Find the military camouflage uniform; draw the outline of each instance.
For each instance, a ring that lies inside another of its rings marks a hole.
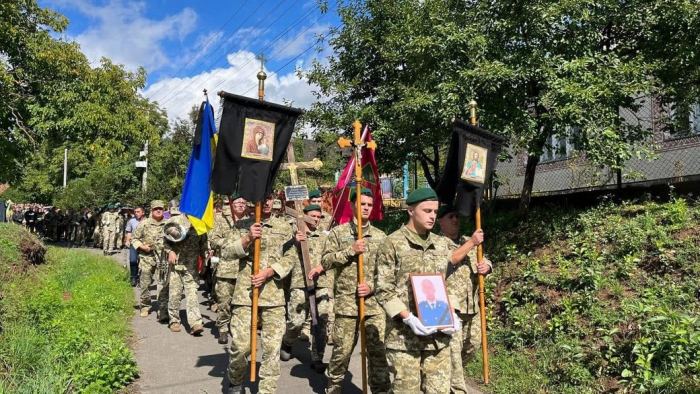
[[[464,376],[464,364],[472,360],[481,343],[481,324],[479,310],[477,260],[477,248],[473,247],[469,252],[466,258],[457,265],[448,264],[446,284],[459,301],[458,305],[453,305],[462,324],[462,330],[452,335],[450,342],[451,362],[452,368],[451,389],[452,393],[467,393],[467,389]],[[462,236],[455,242],[450,239],[452,251],[468,241],[470,237]],[[491,266],[491,262],[484,258],[484,262]]]
[[[258,393],[271,394],[275,392],[280,374],[280,348],[285,329],[285,298],[282,280],[290,273],[292,267],[281,258],[283,245],[292,237],[292,229],[286,221],[279,218],[272,217],[263,221],[263,235],[261,242],[259,264],[260,270],[271,268],[275,271],[274,276],[259,288],[258,307],[258,317],[262,327],[262,361],[259,372]],[[238,234],[232,232],[222,247],[222,257],[226,259],[240,259],[235,290],[232,300],[233,307],[230,327],[232,336],[229,365],[227,372],[230,385],[241,385],[248,369],[248,362],[246,357],[250,355],[251,340],[250,336],[252,296],[252,286],[251,277],[253,270],[253,245],[249,246],[249,253],[241,248],[240,238],[245,236],[255,220],[247,219],[235,223]]]
[[[417,309],[409,279],[410,273],[440,273],[445,274],[452,255],[450,241],[445,237],[430,233],[425,239],[403,225],[400,229],[389,235],[381,245],[377,258],[378,275],[376,297],[379,303],[390,317],[386,340],[387,358],[394,377],[391,390],[395,393],[420,393],[421,389],[427,394],[450,393],[450,336],[440,332],[427,336],[418,336],[397,316],[402,310],[410,310],[415,316]],[[453,306],[460,303],[448,287],[448,295]]]
[[[206,258],[208,248],[208,239],[206,234],[198,235],[194,227],[190,225],[189,220],[186,215],[175,215],[170,218],[166,224],[172,222],[177,223],[189,229],[184,240],[180,242],[171,242],[166,239],[164,247],[166,260],[171,251],[177,253],[177,261],[175,265],[170,264],[168,314],[170,324],[180,324],[179,314],[183,289],[185,294],[186,306],[186,314],[190,327],[197,325],[202,325],[202,321],[197,292],[199,286],[198,257]]]
[[[157,273],[157,266],[160,259],[166,259],[168,256],[163,256],[164,244],[163,227],[166,221],[164,218],[159,222],[149,217],[141,222],[133,233],[131,243],[134,248],[138,253],[139,257],[140,283],[140,308],[151,307],[151,300],[150,287]],[[159,319],[167,316],[168,288],[167,284],[162,285],[158,284],[157,289],[158,315]],[[151,249],[149,252],[145,252],[139,248],[145,244],[149,245]]]
[[[116,220],[116,214],[108,211],[105,211],[102,215],[101,221],[103,234],[102,233],[103,252],[111,253],[113,250],[115,239],[117,223]]]
[[[293,247],[285,252],[285,257],[293,267],[290,277],[290,291],[287,309],[287,330],[284,337],[284,344],[291,346],[299,339],[303,326],[309,313],[309,304],[306,292],[306,272],[303,268],[303,261],[299,248]],[[312,361],[322,361],[324,355],[328,321],[329,315],[332,311],[329,301],[329,293],[332,292],[330,276],[325,271],[316,278],[316,302],[318,314],[317,319],[323,345],[321,349],[317,348],[316,341],[312,340]],[[321,264],[321,258],[326,236],[320,229],[312,232],[307,232],[307,244],[309,249],[310,265],[313,269]]]
[[[102,219],[105,212],[95,213],[96,216],[94,221],[95,225],[92,237],[93,241],[93,247],[98,248],[102,248],[102,232],[103,234],[102,227]]]
[[[124,243],[124,237],[125,223],[124,214],[116,214],[116,221],[115,242],[114,246],[116,249],[120,249]]]
[[[217,304],[217,317],[216,326],[219,333],[224,333],[229,331],[229,325],[231,317],[231,299],[234,292],[239,265],[237,259],[225,259],[222,255],[222,248],[226,240],[230,233],[235,232],[239,237],[239,231],[234,228],[234,221],[229,207],[225,205],[221,214],[215,215],[214,227],[209,234],[209,238],[210,244],[215,253],[215,255],[219,257],[219,261],[214,271],[215,284],[214,285],[215,300]]]
[[[326,374],[328,378],[328,391],[338,390],[345,377],[352,352],[357,342],[359,331],[357,286],[358,282],[358,259],[352,247],[357,237],[357,227],[352,221],[339,226],[330,231],[323,249],[322,264],[325,270],[335,270],[335,321],[333,331],[334,347]],[[362,235],[366,242],[366,250],[363,254],[364,282],[368,284],[372,290],[372,294],[365,298],[365,319],[366,343],[369,367],[369,385],[373,393],[388,392],[390,386],[389,373],[384,342],[386,327],[386,316],[378,304],[373,292],[376,288],[375,277],[377,269],[375,257],[379,247],[387,235],[377,228],[370,225],[363,228]]]

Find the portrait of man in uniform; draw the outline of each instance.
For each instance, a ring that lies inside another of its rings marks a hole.
[[[467,144],[467,147],[465,156],[464,165],[461,176],[462,179],[473,182],[484,183],[485,179],[484,178],[488,150],[486,148],[471,144]]]
[[[450,306],[445,283],[442,275],[438,273],[434,274],[412,274],[410,279],[413,291],[414,299],[417,310],[417,316],[423,325],[430,328],[440,328],[452,326],[453,324],[452,310]]]
[[[252,119],[246,119],[245,123],[242,152],[240,156],[247,158],[261,160],[272,161],[274,138],[274,131],[275,123]]]

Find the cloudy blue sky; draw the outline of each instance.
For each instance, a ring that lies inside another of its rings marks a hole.
[[[268,61],[265,66],[268,77],[266,84],[266,99],[272,101],[293,100],[296,107],[307,107],[313,100],[312,87],[294,75],[295,68],[308,68],[314,58],[322,58],[330,54],[327,50],[319,55],[314,48],[317,36],[327,34],[329,28],[340,24],[335,12],[321,13],[315,0],[222,0],[200,1],[168,0],[39,0],[40,4],[60,12],[69,17],[70,25],[64,35],[64,39],[77,41],[90,61],[96,64],[103,55],[133,70],[142,65],[148,71],[148,82],[143,94],[161,104],[168,112],[169,118],[186,117],[188,110],[202,100],[202,90],[206,88],[212,93],[221,90],[253,97],[257,95],[257,81],[255,76],[261,65],[254,57],[263,50]]]

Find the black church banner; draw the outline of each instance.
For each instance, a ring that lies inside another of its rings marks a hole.
[[[457,119],[453,123],[452,137],[445,168],[441,181],[436,191],[439,199],[443,203],[454,205],[459,212],[467,217],[474,214],[479,206],[483,191],[490,179],[496,159],[504,141],[503,137],[494,134],[486,130]]]
[[[215,193],[227,195],[237,194],[249,201],[263,201],[272,191],[273,185],[293,133],[296,121],[302,110],[233,94],[222,92],[223,108],[212,178],[212,189]]]

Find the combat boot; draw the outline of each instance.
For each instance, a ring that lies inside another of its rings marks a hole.
[[[291,353],[292,351],[292,346],[288,345],[287,345],[283,343],[280,350],[280,360],[285,361],[289,361],[292,357]]]
[[[202,325],[200,324],[195,324],[191,329],[190,334],[194,336],[199,336],[204,330]]]
[[[230,385],[227,394],[242,394],[243,392],[243,390],[242,385]]]
[[[173,332],[180,332],[181,330],[181,325],[178,323],[172,323],[169,327],[170,331]]]
[[[227,344],[228,342],[228,332],[221,332],[219,333],[218,342],[220,344]]]
[[[324,361],[318,360],[320,361],[312,361],[311,364],[311,368],[318,373],[324,373],[326,368],[326,365],[322,362]]]
[[[165,312],[159,311],[157,314],[157,321],[163,324],[167,324],[169,321],[169,316],[167,312]]]
[[[143,317],[147,317],[149,314],[149,307],[142,307],[140,311],[140,316]]]

